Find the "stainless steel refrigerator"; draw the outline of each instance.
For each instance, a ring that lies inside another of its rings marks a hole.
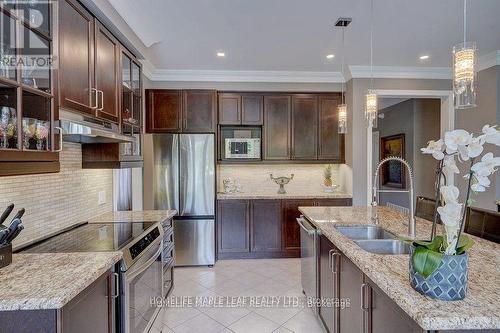
[[[215,155],[214,134],[154,134],[152,137],[153,197],[155,209],[176,209],[179,214],[174,218],[175,266],[201,265],[213,265],[215,261]]]

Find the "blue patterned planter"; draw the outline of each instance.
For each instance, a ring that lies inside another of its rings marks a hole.
[[[410,252],[410,284],[415,290],[424,295],[436,299],[447,301],[461,300],[465,297],[467,289],[468,273],[468,252],[461,255],[445,255],[440,265],[432,274],[425,278],[419,273],[414,270],[411,258],[413,254],[414,248],[412,245]]]

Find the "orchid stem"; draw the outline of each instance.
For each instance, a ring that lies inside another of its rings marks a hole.
[[[438,214],[437,209],[439,204],[440,196],[440,190],[441,180],[443,173],[442,169],[443,167],[443,163],[444,159],[439,162],[438,167],[438,177],[436,185],[436,192],[435,203],[433,221],[430,240],[431,242],[434,238],[436,233],[437,220]]]
[[[459,230],[458,231],[457,240],[455,246],[455,255],[457,250],[460,237],[463,230],[466,217],[466,214],[468,206],[470,194],[472,180],[473,174],[472,167],[474,163],[474,159],[471,159],[471,163],[469,171],[469,178],[467,190],[466,200],[464,205],[464,209],[462,217],[462,221],[461,221]]]

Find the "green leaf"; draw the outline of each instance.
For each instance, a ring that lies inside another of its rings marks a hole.
[[[416,240],[413,242],[416,247],[420,246],[436,252],[439,252],[440,248],[444,241],[444,237],[439,235],[437,236],[435,236],[435,237],[431,242],[427,241]]]
[[[457,247],[457,255],[463,254],[464,253],[474,245],[474,242],[469,236],[462,234],[459,239]]]
[[[435,271],[438,267],[444,255],[442,253],[436,252],[426,248],[422,247],[416,247],[415,251],[413,252],[412,261],[414,269],[419,273],[425,278],[426,278]]]

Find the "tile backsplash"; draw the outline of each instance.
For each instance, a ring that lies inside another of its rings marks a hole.
[[[222,181],[227,178],[238,180],[244,193],[269,193],[276,192],[280,186],[270,179],[271,172],[274,177],[284,176],[288,177],[294,173],[294,178],[284,187],[288,193],[315,193],[323,191],[323,173],[325,165],[321,164],[274,164],[270,165],[218,165],[218,191],[223,193],[224,189]],[[339,165],[332,165],[332,177],[334,184],[340,185],[340,190],[345,191],[345,185],[341,174]]]
[[[26,212],[22,220],[25,228],[14,242],[14,246],[19,246],[37,239],[74,224],[85,221],[92,217],[112,210],[112,170],[82,170],[81,165],[81,145],[73,143],[64,143],[63,150],[60,155],[61,169],[60,173],[35,175],[0,177],[0,211],[2,211],[12,202],[16,206],[11,218],[19,208],[25,207]],[[98,205],[98,199],[100,191],[105,191],[106,199],[104,204]],[[6,223],[10,222],[9,218]]]

